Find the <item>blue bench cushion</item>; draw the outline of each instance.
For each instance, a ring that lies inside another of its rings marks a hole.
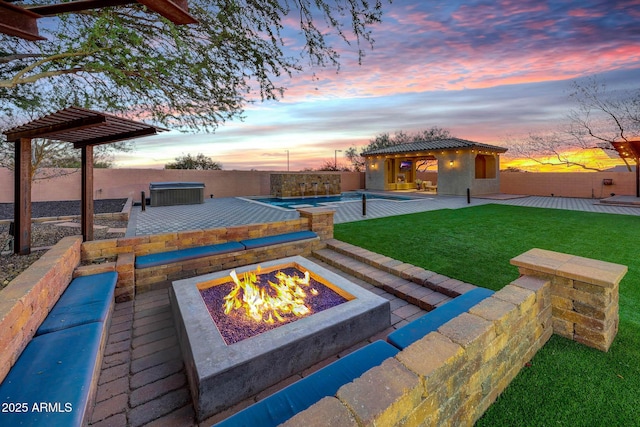
[[[26,412],[9,411],[0,415],[1,424],[8,426],[26,425],[31,426],[81,426],[88,400],[96,359],[100,350],[102,323],[90,323],[46,334],[33,338],[27,346],[0,386],[0,402],[10,404],[21,403]]]
[[[118,276],[116,272],[108,272],[93,275],[78,277],[71,282],[42,324],[36,332],[36,336],[71,327],[94,322],[104,322],[107,318],[114,299],[114,292]]]
[[[306,239],[317,238],[318,236],[314,231],[299,231],[298,232],[294,232],[276,235],[244,240],[240,241],[246,249],[252,249],[272,245],[291,242]]]
[[[243,245],[237,242],[227,242],[219,244],[197,247],[183,249],[152,254],[147,255],[137,256],[135,262],[135,268],[139,269],[152,267],[204,257],[228,253],[236,251],[240,251],[245,249]]]
[[[459,296],[404,326],[391,333],[387,337],[387,341],[402,350],[429,333],[438,329],[439,327],[460,314],[467,311],[476,304],[492,295],[494,292],[488,289],[479,287]]]
[[[259,426],[263,427],[272,426],[277,426],[327,396],[333,396],[341,386],[354,380],[371,368],[379,365],[386,359],[395,355],[399,352],[396,348],[383,341],[379,340],[364,347],[334,362],[272,395],[233,415],[215,426],[222,427]]]

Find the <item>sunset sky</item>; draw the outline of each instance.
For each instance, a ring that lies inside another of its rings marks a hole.
[[[344,150],[351,146],[363,147],[377,134],[401,130],[409,132],[436,126],[447,128],[454,136],[505,147],[507,139],[526,135],[531,132],[555,129],[574,105],[569,98],[570,83],[595,74],[611,90],[636,90],[640,85],[640,0],[592,0],[570,1],[506,0],[444,1],[397,0],[386,6],[383,22],[373,28],[374,50],[368,50],[360,67],[353,49],[343,44],[336,44],[341,53],[341,69],[313,70],[297,75],[283,83],[288,89],[280,102],[255,103],[247,107],[244,121],[227,122],[213,134],[186,134],[172,132],[136,141],[136,152],[117,155],[117,167],[159,167],[181,155],[202,153],[221,163],[226,170],[286,170],[288,149],[291,169],[314,168],[334,158],[335,150]],[[289,40],[294,46],[298,41],[293,31]]]

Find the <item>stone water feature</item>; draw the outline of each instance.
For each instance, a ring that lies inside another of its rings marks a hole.
[[[286,198],[305,197],[330,196],[341,194],[341,175],[338,173],[325,174],[315,173],[274,173],[270,175],[270,193],[272,197]]]

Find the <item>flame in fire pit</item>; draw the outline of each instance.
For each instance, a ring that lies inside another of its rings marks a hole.
[[[235,310],[244,310],[247,316],[257,321],[272,324],[277,320],[281,322],[286,320],[283,315],[292,314],[296,316],[303,316],[309,314],[310,310],[305,304],[304,300],[307,295],[303,287],[308,287],[310,282],[309,271],[304,271],[304,277],[286,275],[281,270],[275,274],[278,284],[268,280],[269,287],[262,287],[258,285],[258,275],[253,272],[245,273],[242,280],[238,278],[234,269],[230,274],[235,286],[224,298],[224,313],[228,314]],[[311,295],[317,295],[316,289],[310,289]],[[256,271],[259,275],[260,270]]]

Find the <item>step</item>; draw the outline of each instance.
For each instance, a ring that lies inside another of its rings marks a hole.
[[[379,270],[383,271],[425,287],[445,295],[449,297],[454,298],[476,288],[476,286],[468,283],[439,274],[411,264],[406,263],[336,239],[330,239],[326,241],[327,248]]]
[[[313,256],[323,262],[331,266],[339,269],[343,272],[379,288],[425,310],[429,311],[451,300],[453,298],[411,281],[374,267],[328,248],[313,251]]]

